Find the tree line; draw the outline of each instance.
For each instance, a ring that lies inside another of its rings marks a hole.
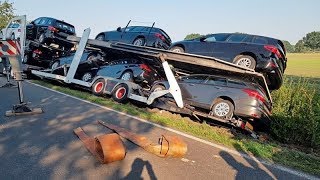
[[[288,53],[295,53],[314,52],[320,52],[320,31],[314,31],[309,33],[308,33],[300,40],[294,45],[292,45],[289,41],[283,40],[282,41]],[[187,40],[190,39],[194,39],[202,36],[204,36],[198,33],[191,33],[193,34],[189,34],[183,39]]]

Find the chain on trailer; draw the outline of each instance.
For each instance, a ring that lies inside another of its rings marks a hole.
[[[6,116],[20,115],[35,114],[41,113],[43,112],[41,108],[30,108],[24,100],[24,97],[22,83],[23,80],[22,75],[21,62],[24,52],[25,39],[26,31],[26,15],[22,16],[16,17],[10,20],[7,26],[4,31],[5,37],[4,35],[2,39],[0,42],[0,57],[2,58],[9,59],[10,65],[12,69],[12,71],[14,75],[14,80],[17,81],[17,85],[19,100],[19,104],[13,105],[13,109],[8,111],[6,111]],[[7,29],[12,22],[16,22],[16,21],[20,22],[21,28],[20,40],[19,41],[14,39],[7,39],[6,35]],[[10,72],[7,72],[7,78],[9,73]]]

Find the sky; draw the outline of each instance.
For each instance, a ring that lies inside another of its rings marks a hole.
[[[116,0],[34,0],[8,0],[14,3],[15,13],[19,15],[26,15],[29,21],[41,16],[52,17],[63,20],[75,26],[77,35],[81,36],[84,29],[90,27],[91,31],[91,37],[93,38],[100,32],[114,30],[119,26],[124,27],[130,19],[135,22],[131,25],[144,25],[151,26],[154,21],[156,26],[167,32],[173,41],[183,40],[186,35],[192,33],[197,33],[204,34],[226,32],[237,32],[269,36],[288,41],[294,44],[309,32],[316,31],[320,31],[320,0],[196,0],[164,0],[160,1],[142,0]]]

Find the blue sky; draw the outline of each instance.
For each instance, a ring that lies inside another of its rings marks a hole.
[[[130,19],[135,21],[144,22],[149,22],[144,25],[150,25],[152,21],[156,22],[156,27],[160,27],[168,33],[174,41],[182,40],[188,33],[197,33],[204,34],[220,32],[239,32],[263,35],[275,37],[281,39],[289,40],[291,43],[295,43],[299,40],[307,33],[313,31],[320,31],[320,0],[219,0],[200,0],[196,1],[178,0],[164,0],[160,1],[140,0],[131,1],[127,0],[118,1],[112,0],[52,0],[10,0],[14,5],[17,14],[22,15],[26,14],[29,21],[41,16],[48,16],[58,18],[75,25],[77,34],[81,35],[83,30],[89,26],[91,29],[91,37],[95,37],[95,35],[102,31],[113,30],[120,26],[124,27]],[[141,25],[144,23],[137,23],[136,24]]]

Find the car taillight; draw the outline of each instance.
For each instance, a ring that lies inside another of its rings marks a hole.
[[[247,93],[249,96],[259,100],[260,101],[264,103],[266,102],[266,100],[263,95],[261,95],[258,91],[250,89],[243,89],[243,92]]]
[[[146,64],[140,64],[140,68],[145,71],[149,73],[150,72],[151,72],[150,66],[149,68]]]
[[[58,32],[58,28],[57,30],[56,28],[52,26],[48,26],[48,30],[55,32]]]
[[[278,58],[283,58],[278,48],[272,45],[265,45],[264,48],[269,51],[277,55]]]
[[[39,50],[37,49],[33,51],[33,53],[37,54],[41,54],[43,53]]]
[[[165,37],[161,34],[159,33],[155,33],[155,36],[159,38],[163,41],[165,41]]]

